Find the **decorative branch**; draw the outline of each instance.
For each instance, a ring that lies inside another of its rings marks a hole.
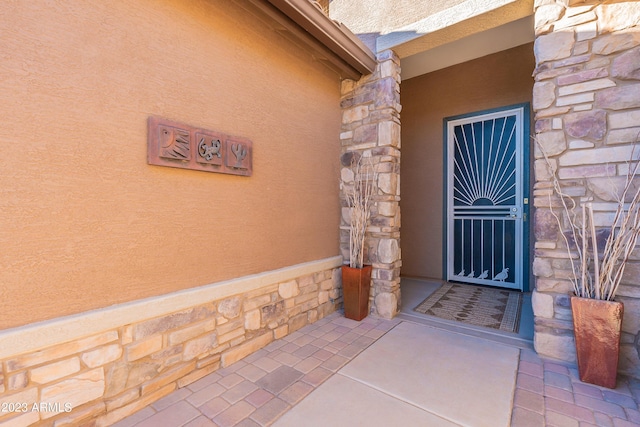
[[[573,260],[574,258],[569,240],[563,230],[563,225],[559,216],[555,213],[549,195],[549,208],[557,222],[566,245],[572,269],[572,282],[575,294],[580,297],[607,300],[614,299],[620,285],[626,265],[637,243],[640,233],[640,185],[633,189],[635,179],[640,171],[640,163],[636,158],[635,146],[630,159],[636,163],[632,166],[630,161],[624,187],[620,195],[613,193],[617,203],[616,210],[604,248],[600,256],[592,203],[583,203],[581,207],[581,218],[577,218],[574,209],[576,205],[575,201],[563,191],[557,173],[542,146],[538,144],[551,176],[554,190],[559,197],[568,222],[570,235],[573,239],[580,264],[579,273]],[[630,202],[625,204],[632,190],[634,192]],[[593,273],[591,273],[591,264],[593,264]]]
[[[351,166],[354,176],[354,180],[353,184],[344,188],[345,197],[350,208],[350,239],[349,250],[350,255],[349,266],[355,268],[362,268],[364,265],[364,252],[366,233],[376,188],[377,174],[371,156],[360,155],[352,158]]]

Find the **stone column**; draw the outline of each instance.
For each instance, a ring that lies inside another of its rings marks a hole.
[[[342,129],[341,138],[343,158],[341,176],[342,183],[350,182],[353,178],[353,174],[349,168],[346,153],[355,152],[372,156],[378,175],[375,200],[367,235],[365,254],[369,263],[373,265],[370,312],[384,318],[392,318],[398,313],[400,305],[400,269],[401,265],[400,242],[400,113],[401,107],[399,101],[400,69],[398,57],[391,51],[385,51],[377,55],[378,65],[373,74],[362,77],[359,81],[345,80],[342,84]],[[349,260],[349,210],[343,193],[341,195],[343,210],[341,225],[341,250],[345,260]]]
[[[535,0],[536,39],[535,44],[536,68],[533,101],[536,140],[544,149],[557,173],[563,188],[576,202],[594,201],[596,226],[608,227],[615,207],[613,192],[625,179],[634,146],[640,133],[640,8],[636,2],[550,0]],[[553,191],[551,177],[540,148],[536,146],[534,201],[535,256],[533,266],[536,284],[532,297],[535,322],[534,348],[542,355],[570,361],[576,360],[569,297],[573,290],[571,282],[571,265],[564,238],[549,206],[563,219],[562,230],[569,229],[558,200]],[[640,265],[630,263],[617,299],[625,303],[620,371],[638,377],[640,373],[640,316]]]

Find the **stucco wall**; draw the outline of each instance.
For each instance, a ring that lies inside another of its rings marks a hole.
[[[119,0],[108,3],[90,0],[79,2],[20,1],[0,5],[0,116],[4,125],[0,129],[0,298],[3,302],[0,329],[16,326],[337,255],[339,251],[339,177],[340,89],[338,76],[314,61],[304,50],[288,41],[243,9],[246,2]],[[254,145],[254,175],[248,178],[146,165],[146,120],[152,115],[251,139]]]
[[[443,209],[443,119],[447,117],[531,101],[533,82],[531,75],[535,65],[532,44],[526,44],[521,46],[404,81],[401,88],[402,112],[402,168],[401,172],[402,192],[401,204],[402,218],[401,238],[402,242],[402,275],[415,276],[442,279]]]

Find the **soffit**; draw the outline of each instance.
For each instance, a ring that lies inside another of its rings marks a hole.
[[[403,80],[412,77],[513,47],[521,45],[534,40],[533,0],[467,0],[455,6],[395,30],[377,38],[377,52],[392,48],[401,59],[402,73]]]
[[[319,6],[307,0],[248,0],[249,5],[248,10],[260,18],[274,30],[310,52],[315,59],[337,72],[343,78],[359,79],[362,75],[372,73],[376,65],[375,55],[349,30],[343,25],[333,21],[321,10]]]

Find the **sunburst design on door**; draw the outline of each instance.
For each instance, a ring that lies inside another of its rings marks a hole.
[[[456,126],[454,130],[454,206],[496,206],[513,204],[516,196],[516,181],[515,170],[516,152],[513,142],[516,127],[514,117],[510,116]]]
[[[522,175],[523,155],[522,109],[506,109],[501,111],[452,119],[447,122],[448,213],[448,280],[470,283],[522,289]]]

